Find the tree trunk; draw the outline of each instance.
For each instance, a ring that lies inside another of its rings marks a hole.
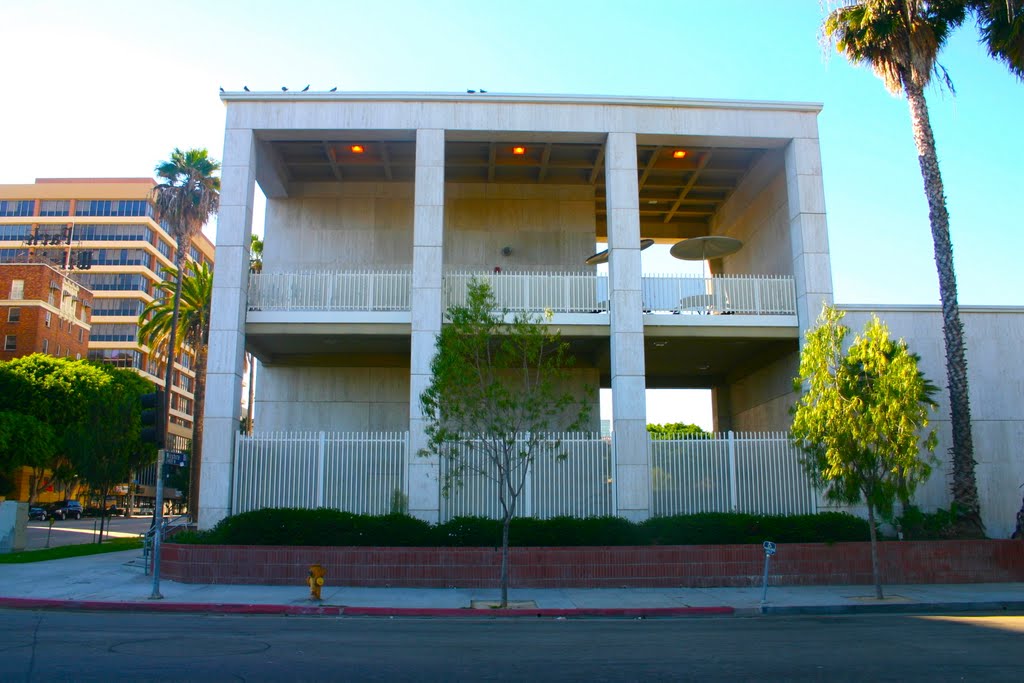
[[[511,518],[512,514],[507,514],[503,520],[502,535],[502,552],[501,575],[501,593],[500,608],[505,609],[508,605],[509,567],[509,535]]]
[[[256,358],[250,354],[246,354],[249,358],[249,373],[248,390],[247,417],[246,432],[250,437],[253,432],[254,404],[254,394],[255,364]]]
[[[869,501],[868,506],[868,517],[870,536],[871,557],[873,578],[877,600],[883,600],[883,593],[880,574],[878,558],[878,549],[876,525],[875,520],[874,509]]]
[[[205,339],[196,347],[195,376],[195,388],[193,410],[193,433],[190,462],[189,509],[194,521],[198,521],[200,484],[202,457],[203,417],[205,406],[205,380],[208,352],[207,340]]]
[[[952,496],[958,512],[961,531],[971,536],[984,535],[976,482],[966,358],[962,324],[960,319],[948,214],[930,119],[923,90],[908,78],[903,79],[910,108],[912,127],[927,199],[942,310],[953,446],[951,450],[953,467]]]
[[[106,514],[106,505],[108,490],[107,486],[101,489],[100,515],[100,519],[98,543],[101,545],[103,541],[104,527],[107,515]]]

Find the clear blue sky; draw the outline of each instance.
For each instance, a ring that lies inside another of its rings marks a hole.
[[[492,92],[565,93],[813,101],[825,104],[819,122],[836,301],[848,303],[938,303],[926,206],[905,101],[889,95],[869,69],[854,68],[819,44],[820,6],[806,0],[631,1],[561,0],[390,2],[385,0],[261,2],[187,0],[172,2],[5,2],[0,45],[4,99],[0,112],[0,183],[32,182],[35,177],[144,176],[174,147],[203,146],[220,157],[224,116],[217,89],[277,90],[281,87],[350,90],[462,91],[482,87]],[[928,94],[948,198],[961,304],[1024,305],[1024,219],[1018,207],[1022,190],[1024,86],[986,56],[971,26],[954,37],[941,57],[957,88],[956,97],[933,88]]]

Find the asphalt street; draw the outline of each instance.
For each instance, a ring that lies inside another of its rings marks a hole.
[[[217,616],[10,611],[0,613],[0,681],[226,680],[249,681],[360,680],[419,681],[503,680],[560,681],[761,680],[811,681],[1020,681],[1024,664],[1024,616],[911,616],[907,615],[719,618],[653,620],[553,619],[399,619]]]

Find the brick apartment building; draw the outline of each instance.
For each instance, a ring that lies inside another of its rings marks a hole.
[[[34,353],[40,353],[75,359],[85,358],[88,352],[93,302],[93,293],[55,267],[42,263],[24,264],[0,263],[0,360],[4,361]]]

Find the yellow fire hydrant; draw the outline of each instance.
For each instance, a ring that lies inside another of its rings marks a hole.
[[[317,600],[321,600],[321,589],[325,582],[325,570],[320,564],[314,564],[309,567],[307,583],[310,587],[311,599]]]

